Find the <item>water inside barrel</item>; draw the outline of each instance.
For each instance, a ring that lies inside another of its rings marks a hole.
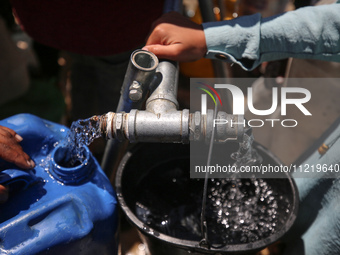
[[[275,180],[267,179],[244,178],[246,179],[209,179],[206,213],[209,243],[220,245],[240,244],[252,242],[266,238],[282,228],[290,214],[291,206],[288,194],[278,191],[277,182],[288,182],[287,179]],[[201,205],[202,201],[203,179],[190,179],[187,159],[175,159],[163,164],[159,165],[150,171],[141,181],[136,193],[135,213],[140,220],[153,229],[170,236],[187,240],[200,241],[202,237],[200,222]]]

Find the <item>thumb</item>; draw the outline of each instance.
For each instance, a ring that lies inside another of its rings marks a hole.
[[[155,44],[153,45],[148,45],[143,47],[142,49],[154,53],[157,57],[161,59],[165,59],[177,61],[181,61],[180,56],[180,44],[165,45]]]

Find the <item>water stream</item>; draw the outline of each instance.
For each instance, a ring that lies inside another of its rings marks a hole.
[[[242,209],[240,213],[238,213],[243,204],[232,204],[232,201],[230,197],[226,198],[223,194],[230,191],[233,193],[233,200],[236,196],[240,202],[241,196],[238,183],[241,177],[236,173],[227,179],[223,179],[219,182],[214,183],[214,179],[209,185],[208,179],[209,177],[208,172],[205,177],[201,210],[201,229],[202,239],[200,242],[201,245],[211,245],[208,234],[209,232],[222,234],[223,237],[227,237],[230,239],[229,242],[233,243],[231,240],[235,239],[235,234],[240,241],[240,242],[244,242],[244,240],[252,242],[261,239],[263,233],[268,231],[261,231],[260,234],[248,236],[249,231],[245,231],[245,229],[241,229],[239,225],[232,224],[232,222],[238,222],[239,221],[236,217],[245,215]],[[258,163],[262,163],[262,158],[253,147],[253,143],[254,139],[251,127],[247,126],[245,129],[243,136],[243,141],[239,143],[239,149],[231,154],[230,157],[235,160],[233,166],[239,169],[242,166],[250,166]],[[219,217],[223,215],[228,217],[218,220],[218,224],[210,231],[207,229],[208,225],[207,223],[211,215],[211,203],[215,201],[216,197],[208,193],[212,190],[216,196],[215,187],[208,189],[208,186],[220,185],[222,183],[221,187],[227,187],[231,185],[232,189],[220,189],[218,194],[222,195],[213,206],[219,208],[218,213]],[[214,137],[214,131],[210,143],[210,145],[207,166],[211,165],[211,154],[213,149]],[[246,215],[251,215],[251,211],[249,207],[251,201],[248,201],[248,207],[246,210]],[[231,236],[224,229],[229,229],[230,225],[233,232]],[[220,206],[228,199],[228,206],[223,208]],[[223,238],[217,242],[227,244]],[[229,216],[234,218],[231,223],[228,219]],[[234,215],[231,211],[236,209],[237,211]],[[221,224],[226,226],[222,228],[218,227]],[[240,219],[241,223],[244,223],[245,219]],[[214,242],[216,242],[216,238],[214,238]]]
[[[254,148],[253,145],[254,138],[251,127],[245,127],[245,129],[243,137],[243,141],[239,144],[239,150],[231,154],[231,158],[235,160],[234,165],[238,168],[242,166],[249,166],[262,163],[262,158]]]
[[[81,119],[73,122],[68,133],[66,138],[61,144],[62,147],[66,147],[69,153],[62,164],[62,166],[67,167],[71,167],[76,165],[81,164],[84,159],[83,150],[84,152],[84,146],[88,146],[97,138],[101,136],[99,125],[98,116],[93,117],[86,119]]]
[[[279,194],[271,183],[264,179],[249,178],[245,179],[230,178],[228,179],[209,179],[207,189],[206,217],[208,237],[212,244],[237,244],[251,242],[265,238],[272,234],[275,230],[283,225],[289,214],[290,206],[289,200],[285,195]],[[199,241],[202,236],[202,231],[200,219],[202,198],[203,179],[192,179],[188,176],[189,172],[185,162],[179,162],[175,160],[172,164],[168,164],[153,170],[141,181],[141,185],[136,189],[136,197],[135,210],[137,217],[151,227],[166,234],[179,238]],[[91,118],[80,120],[73,122],[66,138],[61,144],[70,152],[65,160],[65,166],[74,166],[83,161],[83,147],[91,144],[93,140],[101,136],[98,118]],[[235,160],[234,164],[238,167],[242,165],[252,165],[262,162],[262,158],[252,146],[253,137],[251,128],[247,128],[244,135],[244,139],[240,146],[238,151],[231,154],[231,158]]]

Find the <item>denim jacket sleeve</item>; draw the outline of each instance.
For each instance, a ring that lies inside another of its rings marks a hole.
[[[260,14],[256,14],[248,16],[243,16],[236,19],[225,21],[205,23],[203,25],[208,49],[206,57],[216,59],[216,58],[241,65],[246,70],[252,70],[262,62],[282,59],[290,57],[316,59],[340,62],[340,0],[335,4],[318,6],[316,7],[307,7],[268,18],[262,18]]]

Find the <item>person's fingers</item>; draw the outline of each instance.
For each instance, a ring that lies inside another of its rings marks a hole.
[[[9,128],[4,126],[0,126],[0,134],[6,136],[10,138],[14,137],[15,138],[17,142],[21,142],[23,139],[22,137],[13,130]]]
[[[157,21],[155,22],[155,26],[147,40],[144,49],[154,53],[158,58],[184,62],[188,62],[197,60],[203,57],[206,53],[206,44],[204,32],[202,26],[195,23],[177,13],[170,13],[163,16]]]
[[[19,142],[23,140],[24,139],[13,130],[3,126],[0,126],[0,157],[9,162],[13,163],[22,168],[26,169],[33,168],[35,165],[34,161],[25,153],[19,143]]]
[[[177,42],[173,41],[172,40],[173,26],[168,24],[162,24],[154,28],[147,40],[146,43],[146,45],[152,45],[154,44],[169,45]]]
[[[17,133],[13,130],[4,126],[0,126],[0,135],[1,135],[11,138],[15,136],[16,134]]]
[[[3,203],[7,201],[8,199],[9,194],[8,189],[8,187],[1,185],[0,186],[0,203]]]
[[[157,44],[155,45],[150,45],[143,47],[143,50],[146,50],[151,52],[155,54],[158,58],[162,59],[175,60],[179,60],[177,59],[178,51],[179,46],[175,44],[171,45],[163,45]]]
[[[195,61],[203,57],[205,52],[203,51],[201,52],[195,49],[187,49],[184,44],[180,43],[176,43],[178,44],[164,45],[157,44],[153,45],[148,45],[143,47],[142,49],[145,50],[149,51],[155,54],[158,58],[172,60],[182,62],[188,62]]]
[[[14,136],[17,142],[19,142],[23,141],[23,139],[19,134],[15,134],[15,136]]]
[[[20,167],[24,169],[29,169],[35,167],[35,164],[33,160],[25,153],[20,145],[12,142],[3,142],[3,138],[2,140],[0,136],[0,157],[7,161],[15,164]]]

